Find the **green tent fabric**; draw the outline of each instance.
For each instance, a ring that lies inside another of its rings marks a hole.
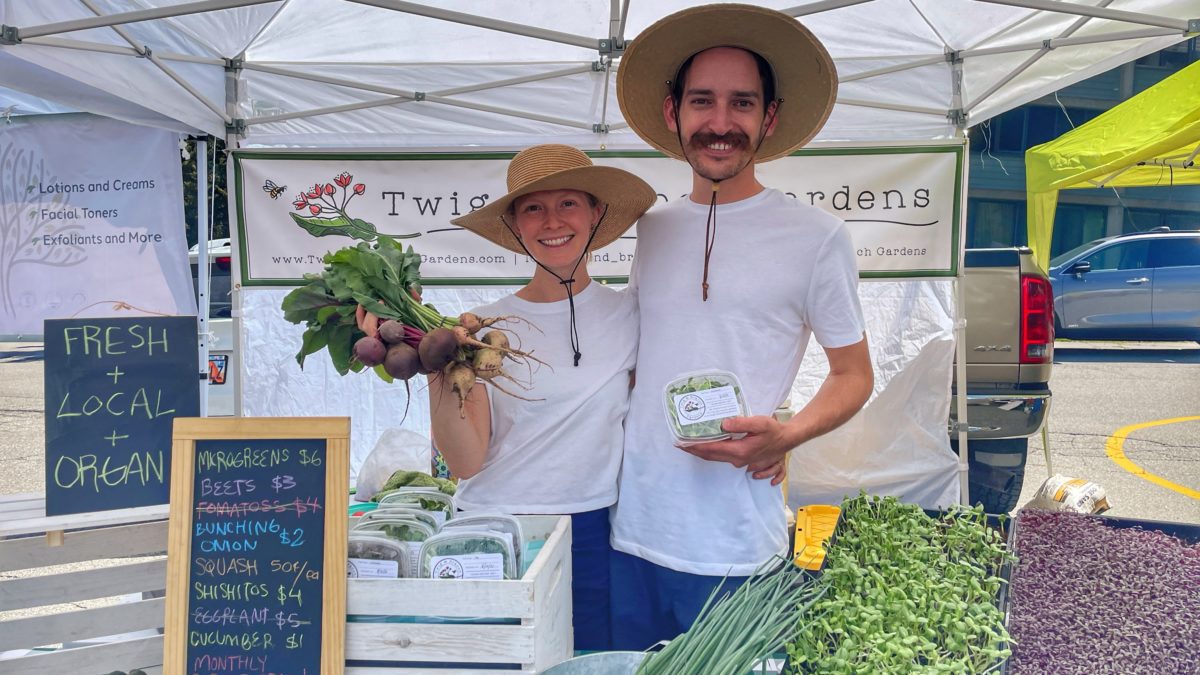
[[[1025,156],[1027,189],[1028,239],[1036,259],[1043,268],[1048,268],[1053,225],[1059,190],[1078,188],[1187,185],[1200,185],[1200,167],[1195,165],[1200,149],[1200,62],[1196,62],[1057,139],[1029,149]]]

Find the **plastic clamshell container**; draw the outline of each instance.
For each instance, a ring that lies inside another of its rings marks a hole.
[[[517,569],[523,571],[523,546],[524,536],[519,522],[514,516],[497,513],[477,513],[460,513],[457,518],[446,523],[442,531],[448,531],[463,528],[506,533],[512,537]]]
[[[496,532],[465,530],[441,532],[426,540],[420,549],[420,578],[457,579],[488,578],[480,575],[489,572],[494,559],[483,557],[499,554],[501,566],[499,570],[502,579],[518,579],[518,570],[512,542],[507,535]]]
[[[818,571],[823,567],[828,542],[835,532],[840,516],[841,510],[838,506],[815,504],[801,507],[796,510],[795,540],[793,551],[793,561],[796,566],[813,571]]]
[[[368,532],[380,532],[393,539],[406,542],[423,541],[433,536],[436,532],[424,522],[413,518],[403,517],[376,519],[356,524],[351,532],[355,533]]]
[[[435,518],[443,518],[443,522],[454,517],[456,510],[455,501],[452,497],[433,488],[400,488],[380,498],[380,507],[390,504],[406,504],[433,514]],[[436,505],[431,507],[424,506],[423,503]]]
[[[411,556],[409,549],[404,543],[391,538],[380,532],[352,532],[348,538],[348,575],[352,577],[359,577],[353,559],[359,559],[397,562],[398,567],[397,579],[411,576],[410,562]]]
[[[359,519],[359,523],[380,519],[387,519],[399,517],[404,518],[414,518],[426,524],[435,532],[441,528],[438,520],[427,511],[411,504],[390,503],[364,515]]]
[[[721,370],[708,370],[685,373],[670,381],[664,388],[664,408],[668,426],[678,445],[689,445],[741,436],[723,431],[721,427],[723,419],[750,415],[742,390],[741,383],[733,373]]]

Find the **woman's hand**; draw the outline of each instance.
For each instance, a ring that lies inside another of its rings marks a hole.
[[[365,310],[361,304],[356,307],[356,321],[359,329],[364,332],[367,336],[373,337],[377,337],[378,332],[379,320],[378,316]]]

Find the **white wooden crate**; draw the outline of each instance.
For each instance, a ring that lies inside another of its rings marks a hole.
[[[45,518],[41,495],[0,496],[0,613],[42,608],[36,615],[0,620],[0,652],[29,653],[0,660],[0,674],[65,673],[103,673],[142,667],[148,673],[159,672],[164,645],[158,631],[164,624],[165,559],[141,560],[129,558],[166,553],[166,505]],[[85,609],[72,608],[71,603],[115,596],[143,597],[147,591],[159,597]],[[51,566],[100,561],[105,566],[87,565],[82,569],[45,572]],[[105,639],[109,636],[142,632],[144,636],[117,642]],[[86,645],[71,649],[35,649],[57,644]],[[56,604],[66,608],[43,609]]]
[[[571,563],[571,533],[569,516],[519,516],[526,540],[545,540],[544,545],[520,580],[348,579],[346,653],[349,674],[437,672],[441,675],[537,673],[572,656]],[[429,664],[457,664],[458,668],[431,670]],[[519,670],[495,669],[500,664],[519,666]],[[355,620],[370,616],[370,623]],[[473,623],[448,623],[468,619]]]

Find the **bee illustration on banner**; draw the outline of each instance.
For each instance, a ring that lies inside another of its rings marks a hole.
[[[272,199],[279,199],[287,189],[287,186],[280,186],[270,179],[266,179],[262,187],[263,191],[268,193]]]

